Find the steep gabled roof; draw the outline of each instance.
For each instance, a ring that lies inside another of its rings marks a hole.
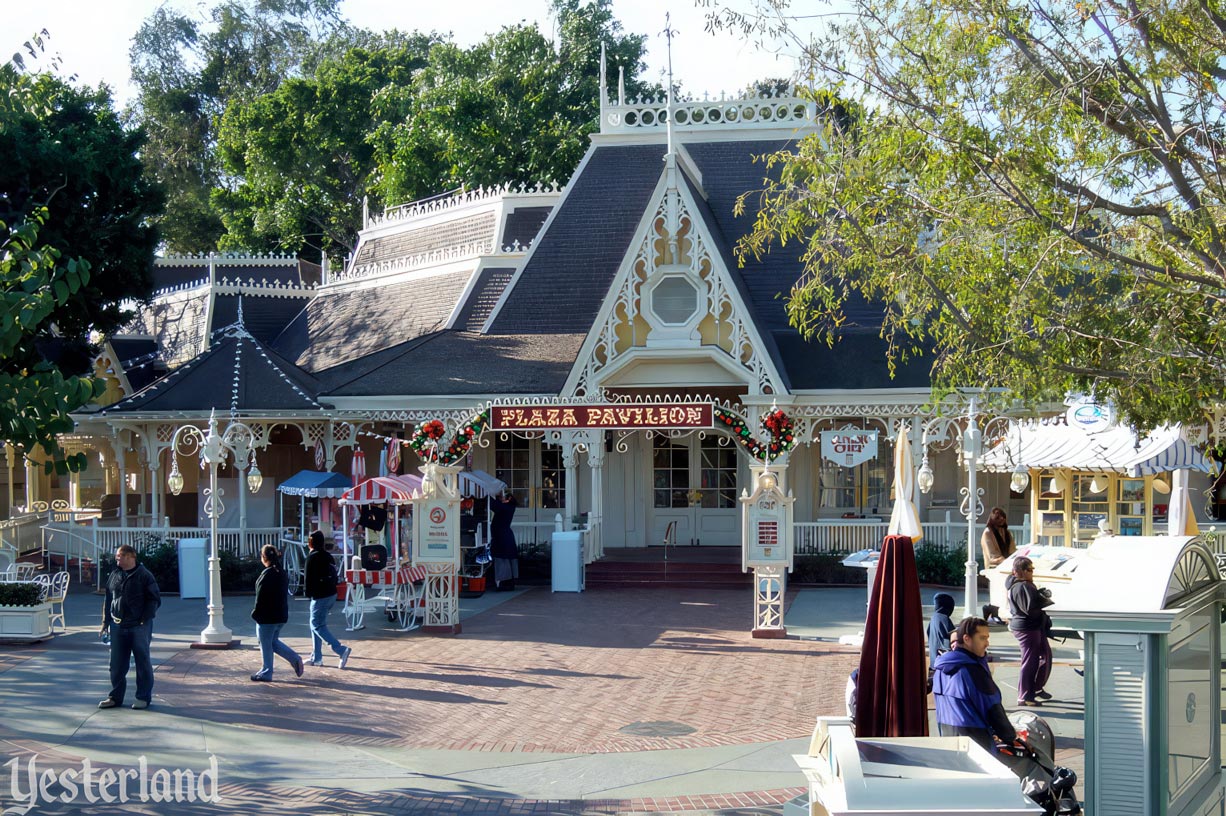
[[[273,342],[273,347],[282,355],[307,371],[320,371],[355,360],[441,328],[454,310],[472,272],[471,268],[459,271],[432,275],[380,286],[347,287],[322,290]]]
[[[590,151],[543,235],[538,237],[535,248],[491,324],[490,334],[580,334],[589,331],[659,178],[665,149],[663,145],[597,146]]]
[[[100,415],[153,414],[180,412],[206,412],[213,409],[246,415],[272,412],[303,413],[319,411],[321,407],[315,398],[320,388],[319,382],[284,359],[246,331],[240,322],[215,333],[210,348],[158,381],[131,396],[100,411]]]
[[[760,258],[748,259],[741,268],[732,248],[751,230],[755,213],[753,193],[762,189],[767,175],[765,165],[755,158],[788,147],[788,141],[689,142],[684,146],[701,174],[706,203],[699,202],[700,216],[707,222],[719,251],[752,315],[773,360],[786,380],[789,390],[928,387],[930,360],[918,359],[900,365],[894,378],[890,378],[886,358],[887,344],[880,336],[884,307],[852,293],[845,307],[846,321],[833,348],[820,341],[806,341],[788,322],[785,300],[802,274],[802,246],[795,242],[785,247],[775,247]],[[749,193],[743,214],[734,214],[738,198]]]
[[[457,331],[441,331],[405,344],[400,348],[383,353],[375,366],[364,366],[346,381],[340,381],[337,371],[328,372],[328,385],[322,397],[402,395],[406,396],[456,394],[557,394],[565,382],[584,338],[584,334],[563,334],[487,335]]]

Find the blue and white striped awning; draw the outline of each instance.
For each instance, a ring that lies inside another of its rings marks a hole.
[[[1115,426],[1094,434],[1071,426],[1061,416],[1045,420],[1022,422],[981,458],[981,469],[996,472],[1012,472],[1019,462],[1028,469],[1045,469],[1066,468],[1079,471],[1121,473],[1134,478],[1180,469],[1188,469],[1208,472],[1209,464],[1205,457],[1183,438],[1180,426],[1163,426],[1140,438],[1129,427]]]

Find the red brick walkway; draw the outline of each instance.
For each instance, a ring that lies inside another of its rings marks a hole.
[[[722,591],[715,597],[701,591],[672,591],[662,603],[660,590],[592,591],[580,597],[535,590],[465,622],[462,636],[450,638],[390,633],[376,617],[357,638],[342,637],[355,648],[348,670],[312,669],[299,681],[281,662],[275,684],[252,684],[246,677],[259,666],[257,653],[184,651],[159,668],[158,695],[171,706],[192,710],[193,718],[319,736],[337,743],[436,749],[570,753],[600,753],[701,747],[771,741],[808,736],[817,715],[841,712],[845,680],[858,659],[853,649],[791,640],[752,640],[745,631],[752,615],[749,595]],[[319,691],[327,691],[329,706],[318,706]],[[290,639],[289,644],[306,654],[309,645]]]

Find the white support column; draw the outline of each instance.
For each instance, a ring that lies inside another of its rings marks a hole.
[[[571,529],[573,521],[578,512],[577,507],[578,481],[578,451],[576,443],[572,441],[562,441],[562,458],[565,471],[565,488],[564,525],[567,530]]]
[[[126,449],[116,436],[114,443],[118,472],[119,483],[118,487],[119,509],[118,517],[121,527],[126,527],[127,487],[126,454]]]
[[[13,508],[15,501],[15,487],[14,483],[15,475],[15,466],[17,459],[17,453],[14,446],[6,443],[5,448],[8,481],[7,488],[7,492],[8,516],[12,516]]]
[[[34,502],[37,500],[37,486],[35,480],[35,472],[32,464],[27,456],[24,461],[25,473],[25,505],[27,510],[33,507]]]
[[[151,526],[159,526],[163,519],[161,496],[161,481],[159,477],[161,452],[160,449],[150,463],[147,475],[150,497],[150,508],[152,519]]]
[[[238,478],[239,510],[240,554],[245,557],[248,552],[247,543],[247,501],[248,491],[246,483],[247,469],[245,461],[241,467],[237,467]]]
[[[590,546],[588,563],[603,557],[602,523],[603,519],[603,474],[606,457],[603,434],[595,434],[588,447],[588,462],[591,480],[591,500],[589,516]]]

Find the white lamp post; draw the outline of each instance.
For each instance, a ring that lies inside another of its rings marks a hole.
[[[240,470],[249,462],[247,478],[248,486],[252,493],[257,493],[262,483],[262,476],[256,463],[254,444],[256,434],[246,425],[237,421],[229,422],[224,432],[219,435],[214,411],[210,416],[207,434],[194,426],[181,426],[171,439],[171,471],[166,482],[173,495],[179,495],[184,485],[184,479],[178,467],[177,453],[198,456],[202,467],[207,467],[209,472],[209,487],[205,489],[205,511],[210,521],[210,536],[208,624],[201,633],[200,645],[216,648],[228,648],[232,642],[232,631],[224,624],[224,608],[222,600],[218,535],[218,523],[224,508],[217,482],[218,468],[232,455]]]
[[[964,615],[974,615],[978,605],[978,548],[977,519],[983,512],[982,498],[984,490],[977,486],[977,472],[986,430],[990,439],[997,435],[991,431],[1006,432],[1016,421],[1007,417],[988,418],[981,431],[977,396],[971,393],[966,415],[959,417],[937,417],[924,424],[922,441],[923,461],[917,476],[917,484],[923,494],[930,493],[934,480],[934,475],[928,459],[930,443],[940,448],[950,446],[956,441],[968,474],[968,485],[959,491],[963,499],[959,510],[967,520],[967,560],[965,564],[964,603]],[[1029,475],[1019,458],[1018,463],[1011,476],[1010,487],[1015,492],[1023,492],[1029,484]]]

